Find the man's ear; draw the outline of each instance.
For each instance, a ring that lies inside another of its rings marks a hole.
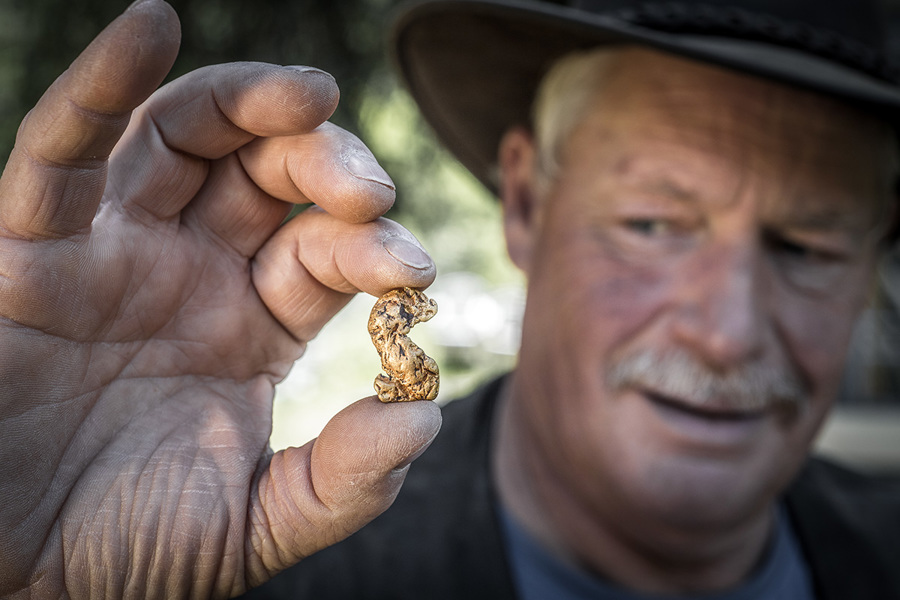
[[[539,234],[541,211],[535,185],[535,147],[532,134],[523,127],[514,127],[506,132],[502,138],[499,146],[500,196],[503,210],[505,235],[508,253],[513,262],[527,274],[529,270],[533,251]]]

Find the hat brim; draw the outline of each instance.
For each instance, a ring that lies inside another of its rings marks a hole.
[[[442,0],[411,6],[396,20],[391,39],[394,62],[411,95],[443,144],[485,185],[496,192],[494,176],[498,144],[504,132],[514,125],[528,125],[532,100],[541,77],[555,60],[573,51],[607,45],[635,43],[830,95],[851,102],[896,125],[900,119],[900,88],[856,70],[802,51],[765,43],[721,37],[674,34],[641,27],[609,16],[591,14],[558,5],[536,3],[525,6],[501,0]]]

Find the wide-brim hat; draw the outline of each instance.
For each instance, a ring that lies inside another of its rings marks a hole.
[[[573,51],[614,44],[638,44],[844,99],[896,124],[900,121],[900,89],[897,72],[885,53],[884,19],[876,0],[683,0],[678,2],[618,0],[576,0],[549,2],[502,0],[433,0],[408,6],[397,18],[390,38],[393,57],[402,79],[440,140],[479,179],[493,190],[498,143],[505,131],[513,125],[529,125],[531,106],[539,80],[556,59]]]

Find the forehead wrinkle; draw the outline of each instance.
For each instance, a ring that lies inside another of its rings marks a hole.
[[[706,90],[699,94],[697,83],[694,79],[656,76],[651,68],[645,77],[635,78],[627,75],[641,65],[632,65],[631,69],[614,70],[610,76],[610,87],[598,96],[585,128],[603,133],[603,142],[628,144],[629,140],[639,137],[658,145],[670,145],[687,150],[694,150],[712,160],[728,160],[745,168],[751,168],[753,155],[765,157],[774,153],[771,134],[774,124],[751,128],[746,127],[747,119],[758,121],[765,114],[766,98],[748,101],[747,95],[727,88],[715,91],[713,96]],[[674,195],[685,196],[683,192],[673,188]],[[627,64],[625,53],[618,65]],[[625,174],[620,164],[617,168],[617,174]],[[691,184],[682,187],[696,187]],[[627,168],[631,163],[623,163]]]
[[[746,173],[747,161],[741,161],[741,169],[737,170],[725,164],[720,153],[710,153],[708,144],[685,143],[682,136],[665,136],[659,128],[637,135],[624,131],[615,133],[607,131],[604,136],[581,137],[584,144],[601,138],[607,149],[614,146],[622,153],[609,166],[607,174],[630,188],[650,195],[669,198],[686,207],[724,208],[735,204],[746,197],[755,179]],[[586,136],[591,129],[586,128],[581,135]]]
[[[762,146],[797,141],[797,136],[842,146],[852,144],[857,151],[866,148],[870,151],[876,136],[884,138],[884,124],[837,100],[782,84],[642,48],[627,47],[616,52],[606,71],[603,85],[593,95],[593,109],[585,116],[612,124],[637,120],[658,127],[666,125],[683,135],[692,131],[711,139],[727,140],[741,130],[747,137],[739,142],[757,141]]]
[[[810,193],[803,189],[805,178],[819,179],[823,186],[851,191],[860,201],[862,194],[884,196],[885,182],[895,170],[893,163],[886,169],[884,125],[835,100],[775,83],[642,49],[624,49],[618,52],[608,71],[605,86],[595,94],[591,110],[575,134],[592,128],[597,143],[625,143],[636,134],[661,143],[672,143],[687,149],[695,148],[713,160],[726,160],[741,173],[739,182],[732,180],[729,201],[738,198],[746,188],[767,181],[768,195],[782,204],[792,204],[788,199]],[[847,216],[811,217],[809,221],[832,225],[846,220]],[[674,196],[686,197],[673,187]]]

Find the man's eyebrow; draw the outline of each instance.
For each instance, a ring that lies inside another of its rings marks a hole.
[[[783,215],[788,226],[799,229],[827,232],[847,231],[862,234],[867,232],[878,225],[874,216],[870,219],[866,217],[865,211],[859,209],[859,201],[851,207],[841,207],[825,205],[819,200],[807,199],[798,200],[785,199],[781,201],[784,210]],[[666,197],[688,206],[700,204],[701,198],[700,194],[667,175],[661,174],[636,183],[635,187],[641,191]]]
[[[803,203],[798,203],[785,211],[784,216],[788,225],[795,228],[819,231],[857,231],[862,233],[878,225],[873,211],[870,219],[866,215],[866,211],[859,209],[857,204],[853,209],[828,206],[823,206],[813,201],[807,201]]]
[[[793,225],[816,229],[837,229],[852,221],[848,213],[841,211],[824,209],[805,212],[797,211],[790,211],[787,215]]]
[[[656,176],[648,178],[643,178],[639,181],[635,182],[634,187],[641,191],[670,198],[685,204],[696,204],[699,200],[699,195],[688,187],[681,184],[669,176],[660,174]]]

